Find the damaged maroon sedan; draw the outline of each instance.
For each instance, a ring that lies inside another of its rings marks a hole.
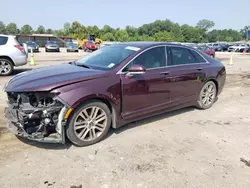
[[[210,108],[224,87],[226,76],[226,70],[222,63],[198,50],[189,47],[167,43],[145,42],[133,42],[114,44],[100,49],[76,61],[66,64],[46,67],[25,72],[15,76],[5,85],[4,89],[8,96],[8,106],[5,110],[5,115],[8,122],[8,128],[16,135],[37,141],[65,143],[66,136],[73,143],[80,146],[84,146],[96,143],[104,138],[111,127],[118,128],[128,123],[154,115],[190,106],[196,106],[202,109]]]

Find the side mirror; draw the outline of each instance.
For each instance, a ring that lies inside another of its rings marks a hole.
[[[135,64],[129,67],[127,75],[137,75],[144,74],[146,71],[145,67],[141,65]]]

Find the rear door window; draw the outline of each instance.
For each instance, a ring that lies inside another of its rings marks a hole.
[[[196,60],[196,63],[206,63],[206,61],[203,57],[193,50],[191,50],[191,53],[195,56]]]
[[[198,63],[195,57],[187,48],[177,47],[171,47],[172,59],[172,66],[175,66],[189,64],[193,64]]]
[[[0,45],[5,45],[7,43],[8,39],[8,37],[0,36]]]

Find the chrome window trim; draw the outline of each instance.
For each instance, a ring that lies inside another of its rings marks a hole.
[[[147,71],[150,70],[161,69],[163,68],[174,67],[190,65],[198,65],[205,64],[209,64],[209,63],[198,50],[195,50],[190,48],[183,45],[184,46],[179,46],[168,44],[160,44],[162,45],[153,46],[146,49],[145,49],[139,53],[134,57],[119,70],[116,74],[125,74],[129,71],[123,72],[121,71],[136,58],[143,53],[151,49],[158,47],[163,47],[161,46],[165,47],[166,64],[166,66],[154,68],[146,69]],[[205,61],[206,62],[196,63],[194,64],[194,63],[179,65],[168,65],[168,60],[167,47],[178,47],[187,49],[195,52],[202,57]]]

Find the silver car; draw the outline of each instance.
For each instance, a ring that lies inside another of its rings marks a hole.
[[[27,61],[28,55],[25,50],[19,43],[16,38],[16,36],[6,35],[4,35],[0,34],[0,76],[3,75],[9,75],[13,72],[14,66],[21,66],[27,64]]]
[[[46,52],[51,51],[61,52],[60,51],[60,46],[54,41],[47,41],[47,43],[45,45],[45,50]]]

